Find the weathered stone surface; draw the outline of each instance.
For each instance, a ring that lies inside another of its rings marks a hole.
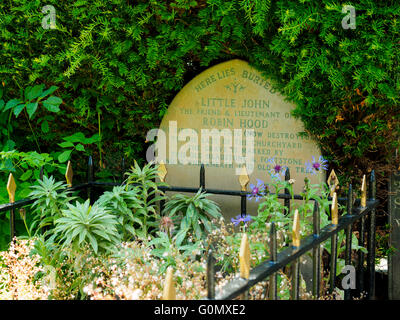
[[[250,183],[255,184],[259,178],[267,183],[271,180],[267,172],[272,167],[266,161],[274,156],[277,164],[290,167],[291,177],[296,180],[294,188],[297,193],[302,190],[305,176],[311,177],[311,183],[318,183],[322,177],[311,176],[305,173],[305,161],[312,161],[312,156],[319,157],[321,152],[314,141],[300,136],[299,132],[304,131],[302,123],[290,115],[293,105],[285,101],[283,96],[272,90],[269,82],[245,61],[232,60],[211,67],[194,78],[179,92],[170,105],[160,127],[166,134],[166,157],[165,162],[168,173],[166,182],[173,186],[199,187],[199,172],[202,154],[201,145],[205,138],[201,133],[201,129],[228,129],[232,136],[233,151],[238,142],[238,137],[234,137],[234,129],[242,129],[242,144],[246,147],[246,130],[254,129],[254,170],[247,168],[250,178]],[[219,151],[221,151],[220,164],[206,164],[206,187],[230,190],[241,190],[238,178],[240,173],[235,170],[240,167],[235,161],[235,153],[230,164],[225,164],[223,139],[221,138]],[[220,204],[226,217],[229,218],[240,214],[240,198],[229,196],[212,196]],[[248,212],[254,216],[257,212],[258,202],[247,201]],[[182,159],[183,154],[191,155],[189,164],[181,164],[179,156],[179,151]],[[177,137],[171,130],[175,120]],[[198,135],[189,142],[189,133]],[[184,132],[180,131],[187,128],[195,130]],[[181,132],[182,141],[176,140]],[[174,149],[173,141],[177,141]]]
[[[388,298],[392,300],[400,300],[400,230],[400,172],[394,172],[390,175],[389,186],[389,212],[390,234],[389,245],[392,249],[396,249],[392,253],[388,255]]]

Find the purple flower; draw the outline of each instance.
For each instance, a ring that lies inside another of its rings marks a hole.
[[[321,156],[319,157],[318,161],[316,160],[314,156],[312,156],[313,160],[310,162],[308,161],[304,164],[306,164],[306,171],[307,173],[316,174],[321,171],[323,170],[327,171],[328,169],[328,164],[327,166],[328,161]]]
[[[244,225],[247,225],[247,221],[248,222],[252,219],[250,215],[245,215],[243,216],[240,214],[236,216],[236,220],[235,218],[231,218],[232,224],[233,222],[235,226],[239,225],[242,221]]]
[[[273,179],[280,180],[282,180],[282,177],[284,177],[285,172],[287,168],[286,166],[281,166],[281,165],[276,163],[275,160],[274,156],[273,158],[269,158],[267,161],[267,163],[271,165],[271,170],[270,168],[269,173]]]
[[[256,203],[261,197],[262,199],[262,194],[264,193],[266,188],[265,187],[264,182],[259,179],[257,179],[257,185],[250,184],[251,192],[252,193],[247,195],[247,196],[249,200],[254,199],[255,199]]]

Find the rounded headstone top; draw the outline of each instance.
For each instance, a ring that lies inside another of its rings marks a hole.
[[[310,162],[314,159],[318,160],[321,154],[320,150],[316,143],[307,137],[302,137],[299,133],[305,131],[302,123],[290,115],[295,106],[285,100],[281,94],[273,90],[269,81],[257,70],[244,61],[235,59],[214,66],[202,72],[184,86],[171,103],[159,127],[165,134],[165,151],[158,150],[158,161],[162,156],[168,172],[166,182],[172,186],[191,187],[199,187],[199,173],[201,163],[205,165],[207,189],[240,190],[239,176],[242,171],[241,168],[244,163],[250,178],[250,184],[257,185],[258,178],[267,184],[272,180],[268,172],[276,166],[286,167],[290,169],[291,178],[295,179],[294,190],[297,194],[303,190],[305,176],[309,178],[311,183],[318,183],[325,180],[325,175],[321,174],[312,175],[306,172],[306,162]],[[221,206],[225,215],[234,216],[240,213],[240,199],[224,196],[213,197]],[[250,204],[249,213],[257,214],[256,207]],[[281,176],[284,180],[284,171]]]

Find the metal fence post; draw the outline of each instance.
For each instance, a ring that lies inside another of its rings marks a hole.
[[[319,244],[318,247],[314,247],[312,257],[313,255],[313,264],[312,293],[314,298],[317,299],[320,297],[320,292],[321,270],[321,250]],[[313,232],[314,238],[318,238],[320,234],[320,216],[319,205],[317,201],[314,202],[313,217]]]
[[[201,187],[204,192],[205,189],[205,168],[204,164],[201,164],[200,171],[200,189]]]
[[[368,299],[373,300],[375,297],[375,238],[376,226],[375,222],[376,216],[375,209],[369,214],[368,247],[367,267],[368,271]],[[376,196],[376,186],[375,173],[372,169],[370,177],[369,200],[375,200]]]
[[[338,235],[336,232],[331,238],[331,249],[330,270],[330,287],[329,291],[331,294],[334,292],[336,279],[337,259],[337,241]],[[333,196],[331,208],[331,218],[333,226],[338,224],[338,208],[337,195],[334,191]]]
[[[241,191],[240,195],[241,201],[241,216],[242,218],[246,216],[247,212],[247,186],[250,180],[249,175],[248,177],[247,171],[245,166],[243,166],[242,169],[241,173],[239,176],[238,180],[241,187]]]
[[[346,237],[345,262],[346,265],[351,265],[352,242],[352,225],[349,225],[346,229]],[[352,215],[353,207],[352,186],[353,185],[349,184],[348,194],[347,201],[347,215]],[[344,290],[344,300],[350,300],[351,298],[351,289],[349,288]]]
[[[215,299],[215,259],[212,252],[212,248],[208,251],[207,264],[207,297],[210,301]]]
[[[270,232],[270,241],[269,245],[270,251],[270,259],[273,264],[277,261],[277,236],[276,227],[274,222],[271,223]],[[273,273],[269,278],[269,299],[272,300],[276,300],[277,298],[277,273]]]
[[[10,204],[15,202],[15,197],[16,185],[15,180],[12,174],[13,173],[10,173],[7,185],[7,190],[9,197]],[[15,233],[15,209],[13,208],[11,209],[10,210],[10,238],[11,243],[14,239]]]

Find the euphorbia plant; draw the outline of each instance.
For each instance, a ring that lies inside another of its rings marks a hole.
[[[212,226],[210,222],[210,217],[218,219],[222,217],[219,206],[215,202],[207,198],[208,194],[203,192],[201,187],[194,196],[188,196],[180,194],[175,194],[166,204],[163,212],[170,217],[179,219],[180,227],[175,236],[177,245],[182,244],[188,233],[192,233],[195,239],[199,241],[205,239],[206,233],[212,232]]]

